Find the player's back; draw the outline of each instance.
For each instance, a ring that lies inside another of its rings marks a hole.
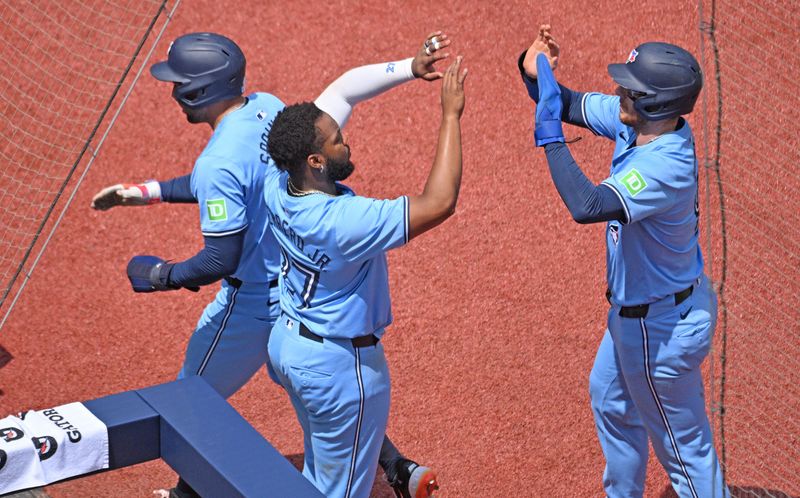
[[[392,320],[388,283],[388,269],[385,252],[408,241],[408,204],[406,196],[391,200],[378,200],[357,196],[347,187],[338,184],[340,195],[332,196],[318,192],[302,196],[290,196],[287,191],[288,174],[284,173],[280,177],[268,179],[265,189],[270,226],[283,253],[281,281],[281,307],[291,317],[302,322],[313,332],[323,337],[350,338],[375,333],[379,335]]]
[[[246,282],[268,282],[276,278],[279,267],[279,252],[271,232],[266,227],[266,214],[263,191],[265,177],[270,174],[277,175],[278,171],[266,150],[268,131],[274,116],[285,106],[280,100],[268,93],[255,93],[248,96],[246,104],[224,116],[202,153],[196,161],[191,180],[192,191],[198,201],[200,208],[202,233],[206,236],[226,236],[245,230],[243,249],[239,264],[232,276]]]

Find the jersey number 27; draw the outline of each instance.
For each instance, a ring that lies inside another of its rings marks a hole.
[[[319,281],[320,271],[302,263],[293,258],[281,247],[282,264],[281,265],[281,274],[287,287],[288,292],[300,299],[300,309],[306,309],[311,307],[311,303]],[[302,282],[300,293],[297,291],[296,284]],[[290,271],[294,269],[295,271],[290,277]]]

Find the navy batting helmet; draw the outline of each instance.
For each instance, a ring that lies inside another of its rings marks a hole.
[[[183,106],[190,109],[196,109],[229,98],[240,96],[244,91],[244,83],[246,62],[243,52],[233,41],[226,37],[215,33],[190,33],[177,38],[170,46],[168,53],[168,60],[154,64],[150,69],[151,74],[158,80],[176,83],[172,93],[173,97]]]
[[[644,94],[634,100],[634,108],[647,119],[655,121],[677,117],[691,112],[703,85],[702,71],[696,59],[687,51],[672,44],[657,42],[650,42],[639,45],[631,52],[625,64],[608,64],[608,71],[614,81],[623,88]]]

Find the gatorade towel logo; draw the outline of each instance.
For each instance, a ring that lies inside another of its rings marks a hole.
[[[40,461],[46,460],[55,454],[58,446],[55,438],[48,436],[44,436],[40,437],[35,437],[31,438],[39,456]]]
[[[636,49],[633,49],[630,53],[628,59],[627,58],[626,64],[635,62],[636,58],[638,55],[638,53]]]
[[[17,428],[11,427],[0,429],[0,436],[4,441],[8,442],[20,439],[24,436],[23,432]]]
[[[226,204],[224,199],[217,199],[213,200],[207,200],[207,208],[209,220],[213,222],[223,221],[227,220],[227,215]]]
[[[639,172],[635,169],[632,169],[622,177],[621,182],[624,185],[631,197],[634,197],[647,187],[647,184]]]

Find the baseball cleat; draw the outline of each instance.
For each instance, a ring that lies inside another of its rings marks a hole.
[[[397,464],[397,473],[394,479],[389,483],[395,494],[396,498],[427,498],[432,496],[435,490],[439,489],[436,472],[432,469],[428,467],[419,465],[415,462],[410,460],[404,459]]]

